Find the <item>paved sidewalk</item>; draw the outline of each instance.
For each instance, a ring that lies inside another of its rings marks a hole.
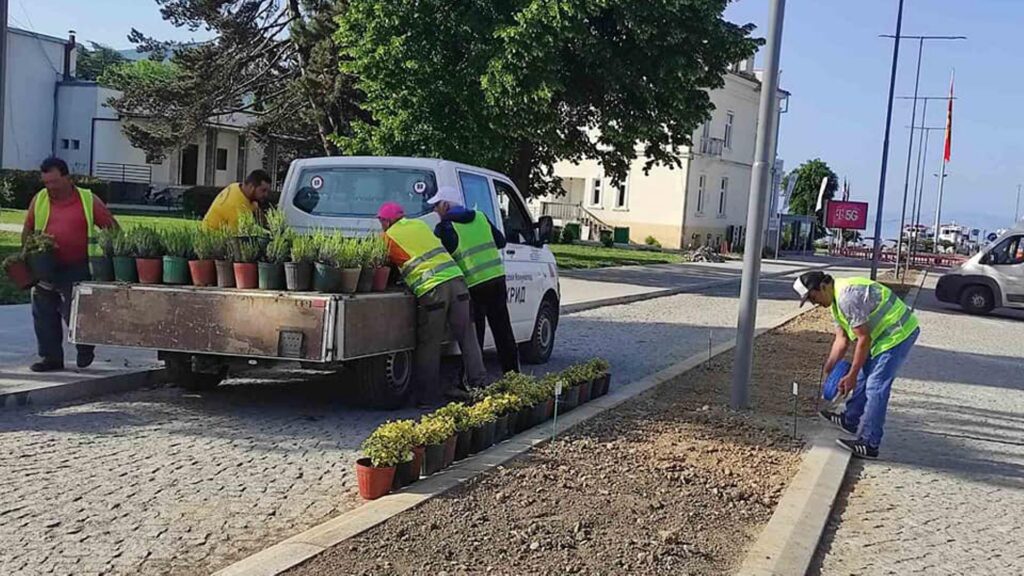
[[[917,299],[923,333],[893,388],[881,460],[870,462],[854,461],[847,475],[847,485],[825,533],[813,573],[825,575],[910,575],[977,574],[1017,576],[1024,573],[1024,547],[1019,526],[1024,515],[1024,360],[1024,314],[1003,311],[986,318],[970,317],[955,308],[938,303],[928,288]]]

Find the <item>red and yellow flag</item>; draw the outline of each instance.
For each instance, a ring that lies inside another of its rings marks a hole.
[[[949,163],[951,156],[951,135],[952,125],[953,103],[954,86],[955,72],[951,76],[951,81],[950,88],[947,111],[947,116],[945,130],[944,155],[944,162]]]

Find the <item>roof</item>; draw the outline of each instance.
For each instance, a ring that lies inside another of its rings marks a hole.
[[[8,27],[8,31],[11,33],[17,34],[64,45],[68,45],[68,40],[66,39],[48,35],[13,27]]]

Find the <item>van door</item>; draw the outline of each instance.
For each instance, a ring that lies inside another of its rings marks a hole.
[[[1013,235],[1005,238],[985,255],[981,262],[983,271],[995,280],[999,285],[1004,295],[1004,305],[1009,307],[1024,308],[1024,235]]]
[[[505,261],[508,290],[508,303],[517,341],[522,342],[531,339],[538,310],[543,296],[548,264],[542,261],[542,254],[537,242],[537,232],[529,212],[511,183],[492,177],[503,228],[507,241],[503,256]]]

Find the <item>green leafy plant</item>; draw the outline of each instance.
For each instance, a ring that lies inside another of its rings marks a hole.
[[[520,407],[539,403],[545,401],[553,395],[553,388],[531,376],[514,372],[509,372],[493,384],[485,389],[485,396],[493,396],[504,393],[515,395],[522,403]]]
[[[372,235],[362,239],[362,245],[365,265],[376,268],[388,266],[389,262],[389,257],[387,241],[384,237],[377,235]]]
[[[297,262],[310,263],[317,259],[318,254],[317,237],[314,235],[307,235],[299,234],[292,240],[290,255],[292,262]]]
[[[660,248],[662,247],[661,243],[653,236],[650,235],[645,238],[645,244],[649,246]]]
[[[433,414],[434,416],[450,420],[458,433],[466,430],[470,427],[468,407],[465,404],[453,402],[436,410]]]
[[[194,237],[192,229],[184,226],[174,226],[161,229],[159,233],[163,253],[168,256],[182,258],[191,258],[193,254],[193,247]]]
[[[118,257],[133,257],[136,255],[134,241],[133,237],[129,230],[122,228],[113,230],[111,239],[112,245],[112,255]]]
[[[56,249],[57,245],[55,239],[49,234],[45,232],[37,231],[29,234],[23,245],[22,250],[25,255],[40,254],[52,252]]]
[[[569,366],[558,375],[567,385],[572,386],[578,385],[592,380],[594,376],[590,367],[586,364],[577,364]]]
[[[488,396],[477,402],[468,408],[468,419],[470,427],[476,427],[497,421],[498,413],[493,397]]]
[[[192,231],[192,242],[194,254],[196,260],[210,260],[217,259],[218,253],[218,232],[207,229],[203,227],[199,227]]]
[[[118,234],[119,228],[101,228],[96,233],[96,238],[97,244],[100,248],[105,256],[110,257],[114,256],[114,251],[113,247],[115,235]]]
[[[337,242],[335,260],[337,266],[341,268],[361,268],[359,240],[343,237]]]
[[[25,262],[25,257],[20,253],[13,253],[6,256],[3,261],[2,266],[4,268],[17,263],[21,263]]]
[[[265,213],[265,217],[268,229],[271,236],[286,235],[290,233],[290,230],[287,225],[284,212],[281,210],[276,208],[272,208]]]
[[[489,397],[488,398],[493,404],[495,412],[499,415],[503,415],[516,412],[526,405],[521,397],[515,394],[507,392],[502,392]]]
[[[289,232],[274,235],[267,246],[264,259],[267,262],[275,264],[282,264],[288,260],[291,250],[291,240]]]
[[[244,211],[239,214],[237,221],[237,236],[247,238],[257,238],[267,236],[267,230],[262,227],[259,223],[256,214],[252,212]]]
[[[434,445],[441,444],[448,440],[455,432],[455,425],[450,419],[433,415],[424,415],[416,426],[417,445]]]
[[[365,456],[369,458],[374,467],[388,467],[410,461],[413,457],[412,449],[416,444],[417,438],[415,421],[410,420],[400,420],[396,421],[389,421],[379,426],[362,444],[362,450]]]
[[[233,258],[235,262],[242,263],[254,263],[258,261],[260,257],[261,251],[259,244],[255,241],[250,239],[244,239],[240,238],[235,242]]]
[[[586,364],[591,371],[592,377],[597,377],[606,374],[610,369],[610,363],[606,360],[602,358],[594,358]]]
[[[233,256],[232,246],[235,241],[231,233],[227,230],[222,228],[212,230],[204,229],[202,233],[207,234],[211,244],[211,258],[215,260],[230,260]]]
[[[145,259],[160,258],[163,254],[162,241],[159,233],[154,229],[143,226],[137,226],[131,230],[129,234],[131,235],[136,257]]]

